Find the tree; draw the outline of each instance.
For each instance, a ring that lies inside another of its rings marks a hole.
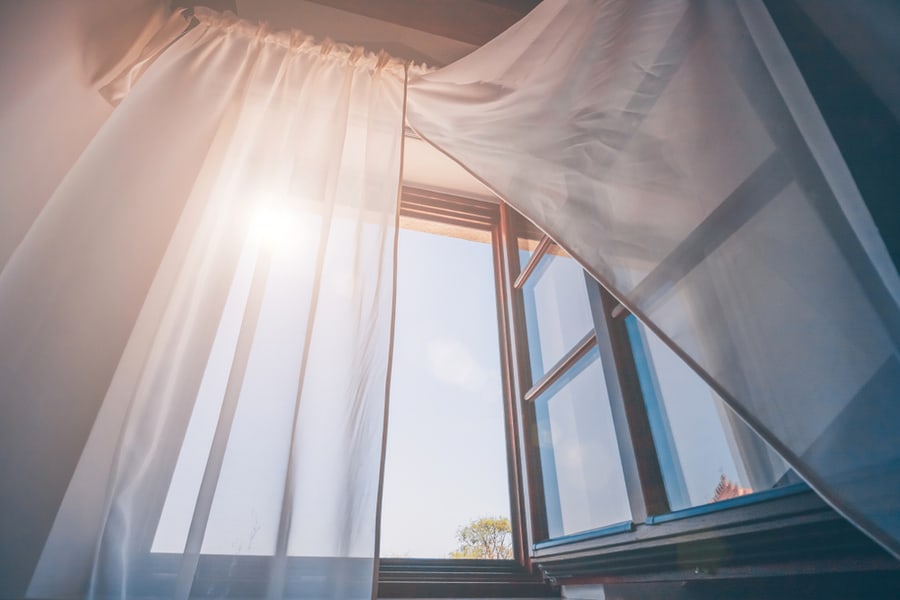
[[[450,558],[495,559],[513,559],[513,553],[511,539],[511,525],[508,518],[496,517],[483,517],[473,521],[457,530],[458,549],[450,554]]]

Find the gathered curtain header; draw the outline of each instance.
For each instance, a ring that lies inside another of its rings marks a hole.
[[[421,75],[434,71],[432,67],[394,58],[384,51],[373,52],[363,47],[336,42],[328,38],[320,40],[298,29],[284,30],[272,29],[266,22],[256,23],[245,20],[230,12],[220,12],[204,7],[174,11],[167,20],[160,23],[156,33],[140,40],[141,47],[132,49],[129,54],[132,58],[114,74],[98,78],[101,94],[113,104],[118,104],[152,63],[171,45],[184,36],[190,36],[194,43],[237,36],[257,45],[279,47],[284,49],[288,55],[305,56],[311,59],[337,65],[344,65],[376,73],[387,73],[400,78]]]

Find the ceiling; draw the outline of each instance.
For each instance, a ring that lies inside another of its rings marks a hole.
[[[326,0],[311,0],[315,3],[377,19],[477,46],[482,45],[500,34],[530,11],[537,4],[537,0]]]
[[[247,19],[263,19],[271,23],[286,27],[298,27],[311,34],[317,35],[326,15],[334,15],[338,19],[330,24],[333,31],[325,34],[337,41],[360,43],[373,40],[358,39],[352,25],[368,22],[377,22],[376,28],[389,24],[396,26],[384,28],[402,38],[404,30],[439,38],[472,48],[480,46],[503,32],[537,5],[540,0],[191,0],[185,4],[203,4],[219,10],[230,10]],[[341,19],[347,19],[351,25],[347,26]],[[315,4],[324,9],[316,11]]]
[[[240,17],[253,21],[264,21],[279,29],[299,29],[320,39],[328,38],[353,45],[361,45],[374,52],[384,50],[393,56],[435,66],[443,66],[469,53],[477,47],[473,44],[401,24],[309,0],[238,0],[234,3]],[[347,1],[332,0],[335,5],[353,4]]]

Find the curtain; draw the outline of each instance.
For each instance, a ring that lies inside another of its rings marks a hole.
[[[392,323],[397,209],[402,151],[406,66],[390,58],[326,41],[320,45],[297,31],[274,33],[231,16],[197,8],[191,18],[177,13],[104,93],[119,104],[57,187],[0,274],[0,333],[6,393],[31,394],[52,405],[98,392],[103,401],[27,591],[30,597],[216,597],[371,598],[373,591],[377,546],[377,520]],[[102,388],[103,367],[115,366]]]
[[[900,375],[900,281],[865,205],[778,32],[760,1],[616,0],[547,0],[504,34],[458,62],[410,81],[408,123],[424,138],[456,160],[573,255],[629,309],[697,371],[750,426],[783,455],[806,481],[837,509],[892,552],[900,557],[900,496],[890,491],[900,489],[899,403]]]

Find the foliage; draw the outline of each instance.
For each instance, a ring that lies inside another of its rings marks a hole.
[[[511,538],[511,525],[508,518],[496,517],[483,517],[473,521],[457,530],[458,549],[450,554],[450,558],[495,559],[513,559],[513,552]]]

